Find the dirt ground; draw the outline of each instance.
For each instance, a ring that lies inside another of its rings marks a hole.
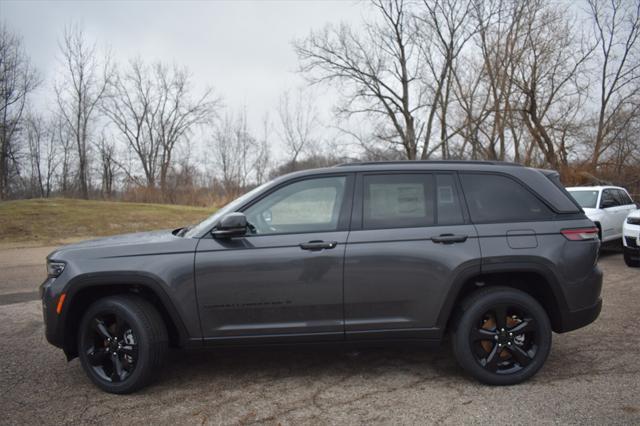
[[[619,252],[604,252],[599,262],[605,274],[603,311],[596,323],[572,333],[555,335],[551,354],[544,368],[528,383],[507,388],[487,387],[470,380],[457,366],[447,345],[435,350],[406,347],[359,350],[309,348],[291,349],[173,352],[169,363],[153,385],[134,395],[118,396],[103,393],[93,386],[85,376],[77,359],[67,364],[61,351],[49,345],[44,338],[40,303],[37,299],[37,287],[44,277],[44,258],[54,247],[25,247],[2,245],[0,251],[0,424],[108,423],[185,424],[347,424],[515,423],[522,424],[640,424],[640,329],[637,325],[640,312],[640,269],[627,268]]]

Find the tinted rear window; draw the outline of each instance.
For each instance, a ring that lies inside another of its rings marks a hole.
[[[520,183],[508,177],[490,174],[478,174],[466,173],[460,175],[471,218],[476,223],[532,221],[552,219],[553,215],[547,206]]]

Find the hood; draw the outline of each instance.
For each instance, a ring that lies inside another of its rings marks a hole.
[[[630,212],[627,217],[640,218],[640,209],[637,209]]]
[[[84,241],[63,246],[51,253],[48,257],[53,259],[62,254],[74,251],[81,251],[104,248],[125,249],[133,246],[154,245],[165,242],[174,241],[182,238],[173,235],[172,230],[162,230],[158,231],[144,232],[125,234]]]

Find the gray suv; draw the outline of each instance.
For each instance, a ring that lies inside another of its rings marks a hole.
[[[594,322],[601,309],[602,274],[596,265],[599,247],[598,230],[560,184],[556,172],[497,162],[402,162],[359,163],[289,174],[259,187],[221,209],[198,225],[174,230],[126,235],[84,242],[60,248],[47,257],[48,277],[41,287],[47,341],[63,349],[69,360],[77,356],[90,379],[103,390],[115,393],[129,393],[150,382],[171,346],[183,348],[318,342],[360,344],[401,341],[434,345],[449,335],[457,362],[472,376],[486,384],[509,385],[525,381],[542,367],[551,349],[552,331],[562,334]]]

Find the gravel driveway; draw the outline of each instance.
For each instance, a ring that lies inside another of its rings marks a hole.
[[[117,397],[97,390],[84,375],[77,359],[67,364],[61,351],[47,344],[44,337],[40,306],[36,290],[44,275],[44,257],[53,247],[0,247],[0,424],[106,423],[217,424],[344,424],[507,423],[640,424],[640,269],[626,268],[620,253],[603,253],[600,264],[605,273],[604,306],[600,318],[589,327],[564,335],[555,335],[551,354],[544,368],[528,383],[506,388],[485,387],[466,377],[457,366],[447,345],[435,350],[406,347],[359,350],[318,348],[217,351],[174,352],[167,367],[153,385],[134,395]]]

